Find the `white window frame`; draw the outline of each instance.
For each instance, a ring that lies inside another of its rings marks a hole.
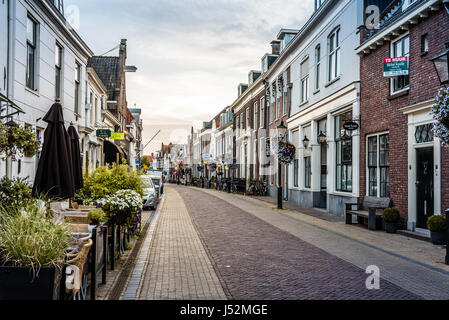
[[[315,86],[314,84],[315,91],[316,91],[320,89],[320,79],[321,59],[321,46],[319,43],[315,48]]]
[[[371,134],[366,136],[366,157],[365,161],[366,169],[366,178],[365,176],[366,184],[366,196],[370,195],[370,188],[369,155],[369,139],[375,137],[377,138],[377,151],[376,149],[377,157],[377,168],[376,173],[377,193],[376,197],[380,198],[381,190],[381,183],[380,150],[380,137],[386,135],[390,135],[390,131],[383,131],[385,132],[374,133],[376,134]],[[391,161],[390,163],[390,170],[391,168]],[[391,179],[390,181],[390,188],[391,186]],[[391,148],[390,150],[390,156],[391,154]]]
[[[328,82],[332,82],[340,76],[341,66],[341,28],[337,27],[328,37]],[[331,44],[334,48],[331,52]],[[334,39],[334,43],[332,43],[332,38]]]
[[[63,60],[64,52],[64,48],[57,41],[55,44],[55,99],[60,99],[62,102],[63,92],[63,78],[64,80],[63,70],[64,58]],[[59,84],[56,79],[56,75],[59,70]],[[57,96],[57,90],[59,87],[59,96]],[[59,60],[58,58],[57,54],[58,56],[59,54]]]
[[[262,97],[260,100],[261,111],[260,112],[260,127],[261,129],[265,127],[265,97]]]
[[[39,86],[38,87],[39,81],[38,71],[39,51],[39,43],[40,39],[39,35],[40,31],[40,26],[37,20],[29,13],[27,13],[26,24],[28,24],[29,19],[33,24],[34,29],[33,40],[32,44],[28,39],[28,30],[26,30],[26,56],[25,87],[29,90],[33,92],[38,92]],[[29,45],[33,50],[33,70],[32,68],[33,73],[32,75],[33,87],[28,86],[28,78],[30,77],[29,72],[30,67],[29,64],[29,56],[28,49]]]
[[[395,41],[391,41],[390,48],[390,57],[394,57],[394,52],[395,44],[400,41],[403,41],[407,36],[409,39],[409,54],[405,56],[410,57],[410,33],[408,32],[393,40]],[[410,75],[409,78],[409,82],[408,86],[396,91],[394,89],[394,81],[395,81],[397,77],[394,77],[390,79],[390,94],[392,95],[401,93],[410,90]]]
[[[257,131],[258,125],[258,118],[259,110],[258,102],[255,102],[253,108],[253,130],[256,131]]]

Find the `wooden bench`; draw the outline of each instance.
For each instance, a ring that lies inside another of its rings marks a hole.
[[[346,203],[346,224],[352,224],[352,219],[353,215],[357,216],[358,221],[360,224],[365,223],[365,219],[369,220],[368,221],[368,230],[377,230],[379,225],[380,225],[383,212],[383,210],[392,206],[392,202],[390,198],[383,198],[371,197],[365,196],[362,203]],[[355,206],[357,208],[354,210]]]

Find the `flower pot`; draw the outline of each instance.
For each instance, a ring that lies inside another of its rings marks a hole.
[[[34,157],[36,153],[34,152],[24,152],[25,157],[31,158]]]
[[[431,242],[436,245],[442,245],[446,243],[446,237],[447,239],[446,232],[431,232]]]
[[[58,268],[50,267],[42,267],[39,272],[37,277],[33,278],[33,270],[29,267],[20,267],[0,266],[0,300],[58,300],[60,296],[60,285],[62,273]]]
[[[397,223],[385,222],[385,229],[387,233],[394,234],[397,232]]]

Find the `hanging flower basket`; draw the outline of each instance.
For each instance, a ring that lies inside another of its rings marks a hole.
[[[435,136],[441,139],[444,144],[449,145],[449,88],[445,89],[441,88],[436,96],[436,101],[432,109],[433,118],[436,120],[433,131]]]
[[[30,157],[34,156],[40,148],[40,140],[36,138],[36,133],[32,129],[27,127],[23,128],[16,124],[12,123],[5,124],[0,124],[0,153],[7,157],[11,157],[17,154],[26,155],[24,156]]]
[[[278,159],[281,163],[288,164],[292,163],[294,161],[296,154],[296,147],[290,143],[286,142],[279,142],[278,147]]]

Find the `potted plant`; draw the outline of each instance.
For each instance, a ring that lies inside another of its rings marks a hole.
[[[446,223],[446,218],[442,215],[436,215],[431,217],[430,217],[427,222],[427,226],[431,233],[431,242],[436,245],[441,245],[445,243],[446,241],[446,232],[447,228]]]
[[[137,219],[137,215],[142,209],[142,196],[138,193],[132,190],[119,190],[114,194],[106,197],[97,201],[97,205],[104,210],[107,216],[108,220],[113,222],[118,225],[124,225],[128,224],[131,228]]]
[[[70,244],[70,232],[65,224],[48,218],[45,204],[36,203],[23,208],[13,208],[3,209],[0,216],[0,300],[59,300],[60,286],[66,251]]]
[[[288,142],[279,142],[278,146],[278,150],[277,155],[278,153],[278,159],[281,163],[288,164],[292,163],[294,161],[296,154],[296,147],[292,144]]]
[[[387,233],[389,233],[393,234],[397,232],[397,225],[400,219],[400,214],[398,209],[394,208],[388,208],[384,210],[382,217],[383,220],[385,225],[385,229]]]
[[[0,136],[3,136],[0,140],[0,152],[4,154],[7,158],[15,155],[18,153],[23,154],[28,157],[32,157],[36,154],[40,147],[40,140],[36,138],[36,134],[34,130],[28,127],[23,128],[18,125],[14,123],[9,123],[5,125],[0,125]]]
[[[98,225],[104,222],[107,222],[107,217],[105,213],[102,209],[98,208],[97,209],[93,209],[88,212],[88,218],[93,225]]]

